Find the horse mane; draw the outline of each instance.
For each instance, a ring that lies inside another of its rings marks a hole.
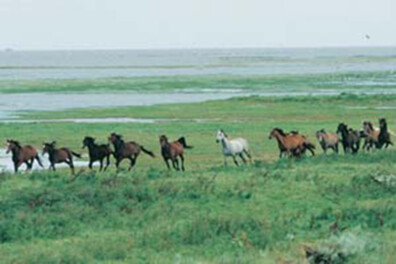
[[[88,140],[92,142],[95,142],[95,138],[94,138],[90,136],[86,136],[84,139],[84,140]]]
[[[223,133],[226,138],[229,138],[228,134],[222,129],[220,131]]]
[[[21,148],[21,145],[19,141],[15,140],[11,140],[13,139],[9,140],[7,140],[9,143],[13,143],[16,147]]]
[[[373,132],[374,128],[372,122],[368,121],[366,123],[370,130],[371,129]]]
[[[277,131],[277,132],[283,136],[287,136],[285,132],[280,128],[274,128],[273,130]]]

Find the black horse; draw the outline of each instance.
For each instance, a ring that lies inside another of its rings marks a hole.
[[[87,147],[88,148],[89,158],[89,168],[92,169],[92,166],[94,162],[99,161],[100,163],[100,167],[99,171],[102,171],[103,167],[103,163],[106,158],[106,164],[103,171],[107,171],[106,170],[110,164],[110,157],[112,153],[112,151],[109,144],[100,144],[100,145],[95,143],[95,139],[92,137],[86,136],[83,141],[83,148]]]
[[[350,128],[349,127],[349,130],[347,125],[343,123],[339,123],[337,130],[337,134],[341,133],[341,141],[344,151],[344,153],[350,153],[348,152],[356,153],[359,151],[360,145],[360,141],[359,132]]]
[[[377,148],[381,149],[385,144],[385,148],[386,148],[390,145],[393,145],[392,140],[391,142],[390,134],[388,131],[387,123],[385,118],[380,118],[382,119],[379,119],[380,128],[380,132],[378,138]]]

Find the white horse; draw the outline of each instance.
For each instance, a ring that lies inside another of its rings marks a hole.
[[[243,157],[243,153],[245,153],[249,159],[250,163],[252,163],[252,158],[249,152],[249,150],[248,143],[246,139],[242,138],[229,139],[227,135],[223,130],[219,130],[217,133],[216,140],[217,143],[221,142],[222,146],[223,156],[224,154],[224,165],[227,166],[227,158],[228,156],[232,156],[234,162],[238,167],[239,165],[236,159],[237,154],[242,160],[246,165],[246,160],[244,156]]]

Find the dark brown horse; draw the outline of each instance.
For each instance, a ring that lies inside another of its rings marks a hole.
[[[348,128],[348,126],[347,125],[343,123],[339,123],[338,127],[337,128],[337,134],[340,133],[341,135],[341,141],[344,151],[344,153],[353,152],[351,153],[356,153],[359,151],[360,145],[360,139],[359,132],[355,130]]]
[[[164,160],[168,169],[170,169],[169,160],[173,161],[172,162],[172,165],[175,170],[180,170],[178,159],[178,157],[180,157],[181,163],[181,168],[184,172],[185,169],[184,164],[184,149],[190,149],[194,147],[187,145],[186,141],[184,137],[179,138],[178,140],[170,143],[166,135],[160,135],[159,140],[161,148],[161,153]]]
[[[92,137],[86,136],[83,141],[83,148],[87,147],[88,148],[89,156],[89,168],[92,169],[92,166],[95,161],[99,161],[100,163],[100,167],[99,171],[102,171],[103,167],[103,163],[106,158],[106,164],[104,170],[105,172],[108,167],[110,163],[110,155],[112,154],[112,150],[110,148],[109,144],[100,144],[100,145],[95,143],[95,139]]]
[[[136,163],[136,161],[141,151],[154,158],[155,157],[154,153],[146,149],[142,146],[137,143],[132,141],[128,142],[126,142],[123,140],[121,135],[115,133],[111,133],[108,139],[113,145],[114,147],[114,152],[113,154],[116,160],[116,166],[117,170],[118,170],[120,162],[124,159],[129,159],[130,161],[130,165],[129,170],[131,170]]]
[[[71,170],[72,174],[74,174],[74,171],[73,156],[80,158],[82,158],[80,154],[74,152],[68,148],[61,148],[57,149],[56,146],[56,141],[54,141],[50,143],[45,142],[43,143],[43,147],[42,154],[48,153],[49,157],[50,166],[49,169],[53,168],[54,172],[56,170],[55,165],[55,164],[60,163],[64,163],[68,164]]]
[[[380,132],[378,138],[378,142],[377,147],[381,149],[385,144],[385,148],[386,148],[390,145],[394,145],[393,144],[391,140],[390,134],[388,130],[387,123],[385,118],[380,118],[382,119],[379,119],[380,128]]]
[[[12,160],[14,164],[14,171],[18,173],[18,169],[24,162],[27,166],[27,170],[31,170],[33,165],[34,160],[36,160],[41,167],[43,167],[42,163],[38,155],[38,153],[36,149],[30,145],[27,145],[21,146],[19,142],[14,140],[7,140],[7,149],[6,153],[12,152]]]

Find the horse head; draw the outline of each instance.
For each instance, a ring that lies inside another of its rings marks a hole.
[[[343,133],[348,132],[348,128],[346,124],[342,123],[338,123],[340,124],[338,125],[336,133],[338,134],[339,133]]]
[[[282,136],[286,136],[286,135],[282,129],[278,128],[273,128],[270,133],[269,135],[269,139],[271,139],[275,137],[275,138],[280,135]]]
[[[18,141],[10,139],[7,139],[7,147],[6,154],[7,154],[12,151],[12,150],[21,148],[20,143]]]
[[[95,138],[88,136],[87,136],[83,139],[83,143],[82,141],[83,145],[82,148],[88,147],[93,145],[95,142]]]
[[[160,135],[159,138],[160,145],[163,147],[164,146],[168,143],[168,139],[166,135]]]
[[[386,129],[387,127],[387,123],[385,118],[380,118],[379,120],[380,128],[382,129]]]
[[[224,132],[225,131],[221,129],[217,131],[216,140],[217,144],[218,143],[226,138],[228,138],[228,135]]]
[[[43,142],[43,146],[42,155],[45,155],[43,154],[48,153],[54,150],[55,149],[56,141],[54,141],[50,143],[48,142]]]

